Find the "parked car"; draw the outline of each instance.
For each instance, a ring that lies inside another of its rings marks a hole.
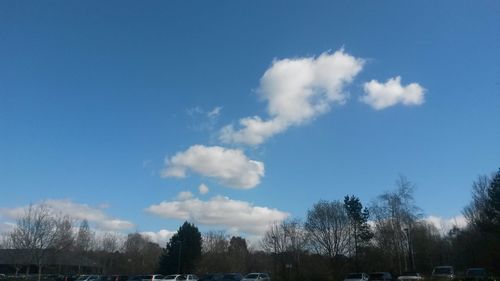
[[[198,281],[198,276],[194,274],[185,274],[186,278],[185,280],[188,281]]]
[[[438,266],[434,268],[432,272],[431,279],[437,280],[442,279],[453,279],[455,278],[455,274],[453,266]]]
[[[186,280],[186,276],[184,275],[177,274],[173,274],[171,275],[167,275],[163,277],[162,281],[177,281],[184,280],[182,281]]]
[[[127,281],[142,281],[143,277],[142,275],[138,275],[136,276],[132,276],[127,279]]]
[[[369,275],[365,273],[349,273],[344,280],[345,281],[368,281],[369,279]]]
[[[419,274],[421,273],[415,272],[405,272],[396,279],[399,281],[418,281],[423,279],[423,277]]]
[[[242,280],[243,281],[270,281],[270,278],[268,274],[266,273],[249,273],[251,274],[247,274]]]
[[[202,275],[202,277],[197,280],[199,281],[221,281],[223,278],[223,274],[221,273],[210,273]]]
[[[164,276],[159,274],[155,274],[151,275],[143,275],[142,277],[142,281],[158,281],[164,278]]]
[[[464,280],[467,281],[494,281],[494,278],[489,274],[485,268],[468,268],[465,272],[465,276]]]
[[[369,274],[369,280],[372,281],[391,281],[393,280],[392,275],[388,272],[374,272]]]
[[[222,281],[239,281],[243,279],[243,275],[239,273],[227,273],[225,274],[224,275]]]
[[[100,276],[98,275],[81,275],[75,280],[78,281],[96,281],[98,280]]]

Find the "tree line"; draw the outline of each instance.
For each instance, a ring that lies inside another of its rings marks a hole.
[[[490,176],[480,176],[472,185],[472,200],[462,211],[468,224],[464,227],[455,226],[445,233],[424,219],[423,212],[417,205],[413,196],[415,186],[403,176],[398,179],[394,190],[382,193],[365,206],[356,195],[347,195],[341,200],[320,200],[309,209],[303,219],[295,218],[273,223],[256,246],[250,247],[244,237],[228,235],[225,231],[210,231],[202,234],[194,224],[185,221],[163,248],[138,232],[125,236],[108,233],[98,235],[90,229],[86,220],[80,222],[77,232],[72,229],[76,222],[67,217],[54,215],[45,205],[29,206],[19,218],[13,231],[5,234],[2,244],[3,248],[29,250],[31,258],[30,263],[36,265],[39,275],[50,255],[58,255],[64,252],[73,252],[81,261],[90,260],[97,262],[102,274],[140,274],[156,272],[161,273],[248,272],[257,271],[270,272],[274,280],[340,280],[349,272],[389,271],[397,275],[405,271],[418,271],[428,275],[436,265],[454,265],[458,270],[470,267],[485,267],[494,273],[500,274],[500,170]],[[19,263],[16,267],[16,272],[22,268],[28,271],[30,267]]]

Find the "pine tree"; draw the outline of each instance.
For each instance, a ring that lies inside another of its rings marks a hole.
[[[187,222],[185,222],[179,229],[176,234],[174,234],[163,250],[159,263],[159,272],[163,274],[182,273],[187,273],[194,272],[196,264],[201,256],[202,239],[201,234],[195,225]]]

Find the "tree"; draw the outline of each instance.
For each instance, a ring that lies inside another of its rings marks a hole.
[[[200,258],[201,254],[202,242],[201,234],[195,225],[187,222],[184,223],[168,242],[160,258],[159,267],[159,273],[166,274],[188,272],[192,272],[195,270],[196,264]]]
[[[285,263],[293,267],[294,279],[298,279],[300,274],[300,255],[304,253],[305,251],[307,241],[306,237],[306,233],[300,220],[296,219],[289,219],[282,221],[273,223],[266,232],[261,242],[261,247],[268,253],[273,253],[274,257],[275,269],[274,276],[277,276],[278,271],[285,272]],[[289,281],[293,276],[288,276]],[[288,269],[288,273],[290,273],[291,269]],[[282,272],[281,275],[285,275]],[[276,267],[280,269],[279,271]]]
[[[500,234],[500,169],[493,177],[491,181],[487,190],[487,199],[484,214],[485,212],[485,220],[482,224],[483,230],[497,234]]]
[[[372,239],[373,235],[369,225],[368,226],[369,213],[368,209],[363,207],[360,201],[360,199],[354,196],[345,196],[344,201],[344,206],[346,210],[349,223],[349,237],[350,251],[354,251],[355,266],[355,270],[359,272],[358,259],[359,246],[368,243]],[[350,245],[353,239],[354,245]]]
[[[247,260],[249,253],[247,246],[246,240],[244,238],[237,236],[233,236],[230,240],[228,250],[228,254],[230,265],[230,272],[247,272]]]
[[[331,258],[348,253],[347,252],[348,238],[348,218],[343,204],[338,201],[334,201],[330,202],[326,201],[320,201],[313,206],[313,208],[307,212],[307,219],[305,223],[305,228],[309,235],[312,246],[317,252]]]
[[[161,247],[157,244],[150,241],[149,238],[144,236],[137,232],[135,233],[128,234],[127,238],[124,244],[124,253],[130,266],[128,270],[130,274],[138,274],[148,272],[153,272],[156,268],[158,263],[158,259],[161,254]]]
[[[41,280],[42,269],[43,263],[48,254],[49,250],[54,248],[58,239],[58,230],[63,227],[52,214],[49,208],[45,205],[41,204],[42,205],[30,205],[25,209],[23,214],[16,220],[16,226],[13,231],[9,233],[10,246],[14,249],[27,250],[32,260],[38,267],[38,281]]]
[[[381,195],[372,203],[371,212],[374,216],[375,226],[375,233],[374,237],[377,245],[384,255],[379,258],[385,259],[384,263],[388,269],[396,269],[400,273],[405,269],[411,267],[410,262],[411,258],[407,259],[411,254],[408,250],[409,237],[407,235],[406,228],[411,235],[412,228],[415,222],[420,216],[419,212],[420,210],[414,203],[413,195],[414,185],[404,177],[402,175],[396,182],[397,190],[392,192],[386,192]]]
[[[88,256],[88,252],[92,249],[93,244],[95,240],[95,234],[91,231],[87,220],[85,218],[80,224],[77,234],[75,243],[76,251],[78,255],[78,273],[81,274],[81,265],[86,257]]]
[[[202,255],[198,267],[198,272],[230,272],[230,267],[228,261],[228,252],[229,242],[228,235],[223,231],[210,231],[203,234],[202,245]]]

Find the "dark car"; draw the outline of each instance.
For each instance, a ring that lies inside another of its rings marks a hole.
[[[369,274],[369,280],[372,281],[391,281],[393,280],[392,275],[388,272],[374,272]]]
[[[239,273],[227,273],[223,275],[222,281],[241,281],[239,280],[243,279],[243,275]]]
[[[492,281],[494,280],[490,274],[489,274],[485,268],[468,268],[465,273],[465,277],[464,280],[467,281]]]
[[[222,280],[224,276],[222,273],[208,273],[210,274],[205,274],[201,276],[198,280],[199,281],[222,281]]]

